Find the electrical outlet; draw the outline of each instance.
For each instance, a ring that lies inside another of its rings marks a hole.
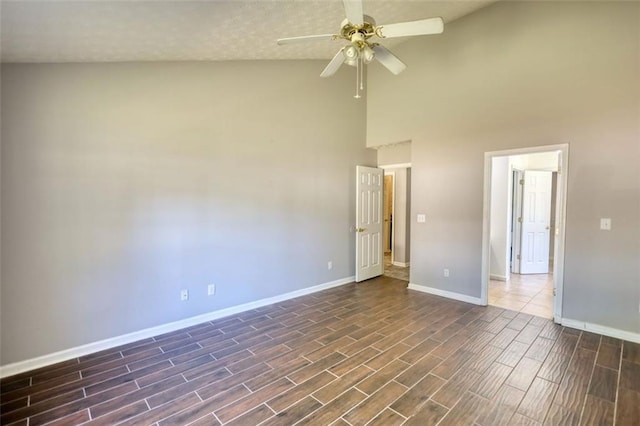
[[[611,230],[611,218],[601,218],[600,221],[600,229],[603,230]]]
[[[443,273],[444,277],[449,277],[450,273],[449,269],[444,269]]]
[[[209,284],[207,290],[207,295],[210,296],[211,296],[215,294],[215,284]]]
[[[180,297],[181,301],[187,301],[189,297],[189,294],[187,289],[182,289],[180,293]]]
[[[332,261],[328,261],[327,265],[327,269],[330,270],[332,269],[333,265],[332,266]]]

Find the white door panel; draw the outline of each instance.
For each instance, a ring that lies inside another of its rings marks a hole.
[[[382,251],[382,209],[383,173],[382,169],[373,168],[361,166],[357,166],[357,183],[356,188],[357,192],[356,203],[356,283],[383,274]]]
[[[524,179],[522,221],[522,228],[520,274],[549,273],[549,254],[550,208],[552,181],[552,173],[545,171],[524,171]]]

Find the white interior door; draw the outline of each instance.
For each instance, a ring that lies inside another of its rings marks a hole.
[[[549,272],[549,263],[550,211],[552,180],[552,172],[544,171],[524,171],[522,222],[520,274],[540,274]]]
[[[383,192],[383,170],[376,168],[357,166],[357,178],[356,189],[357,193],[356,204],[356,283],[383,274],[382,224]]]

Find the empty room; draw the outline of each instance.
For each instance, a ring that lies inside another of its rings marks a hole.
[[[0,424],[5,425],[635,425],[640,424],[640,1],[218,0],[210,1],[0,0]]]

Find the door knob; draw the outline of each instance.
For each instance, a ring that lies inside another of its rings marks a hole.
[[[364,228],[356,228],[355,231],[358,232],[363,232],[367,230]]]

